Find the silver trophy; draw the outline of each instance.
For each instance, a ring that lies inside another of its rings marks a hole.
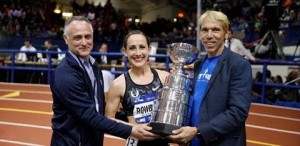
[[[193,63],[197,59],[199,51],[195,46],[185,43],[174,43],[169,46],[168,54],[173,62],[177,67],[176,71],[167,77],[163,88],[157,90],[156,96],[157,100],[154,105],[155,107],[154,111],[153,111],[151,120],[149,124],[152,128],[152,132],[157,133],[163,135],[167,135],[172,134],[172,130],[178,129],[183,126],[184,126],[188,119],[189,119],[188,115],[188,111],[190,107],[188,103],[189,103],[190,80],[184,71],[184,66]]]

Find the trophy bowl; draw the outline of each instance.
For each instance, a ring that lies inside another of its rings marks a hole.
[[[149,124],[152,128],[152,132],[157,133],[163,136],[172,134],[172,130],[178,129],[186,124],[189,119],[188,112],[191,108],[189,104],[190,79],[183,71],[183,66],[189,64],[193,63],[197,58],[199,53],[199,49],[192,45],[185,43],[174,43],[169,46],[168,53],[170,57],[174,64],[178,66],[177,70],[173,73],[167,77],[163,88],[157,90],[156,96],[156,100],[154,104],[155,109],[152,113],[151,120]]]
[[[173,43],[169,45],[169,48],[167,52],[171,59],[173,63],[178,64],[183,63],[181,64],[188,65],[194,62],[197,58],[199,53],[199,49],[194,46],[190,44],[184,43]]]

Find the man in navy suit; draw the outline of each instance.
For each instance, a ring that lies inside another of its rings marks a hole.
[[[201,58],[195,62],[194,69],[194,76],[190,99],[191,101],[192,109],[190,113],[191,117],[189,125],[173,131],[174,135],[170,135],[169,138],[173,141],[184,144],[190,143],[190,146],[246,146],[246,140],[245,123],[249,110],[251,101],[252,71],[250,63],[238,54],[234,53],[224,46],[224,40],[228,37],[229,21],[226,15],[221,12],[215,11],[206,11],[200,18],[200,39],[207,53],[205,57]]]
[[[125,139],[131,136],[141,140],[152,140],[158,137],[157,135],[150,132],[151,127],[144,125],[134,125],[132,126],[127,123],[110,119],[104,116],[105,108],[103,85],[103,78],[101,70],[95,60],[90,54],[93,47],[93,29],[89,20],[83,16],[73,16],[66,22],[64,32],[64,38],[65,42],[68,46],[68,50],[65,57],[57,67],[53,75],[52,81],[50,85],[53,99],[52,133],[51,146],[103,146],[104,133],[106,133],[120,137]]]

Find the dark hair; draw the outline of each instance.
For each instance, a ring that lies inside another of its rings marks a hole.
[[[281,76],[280,75],[276,75],[276,77],[278,81],[278,82],[283,83],[283,80]]]
[[[270,78],[271,76],[271,71],[267,69],[266,77]]]
[[[48,39],[49,40],[45,40],[50,44],[52,44],[52,40]]]
[[[27,40],[30,44],[31,42],[30,38],[25,38],[25,43]]]
[[[132,30],[134,31],[130,31],[125,37],[123,44],[124,49],[126,49],[127,41],[130,36],[135,34],[139,34],[143,35],[146,39],[148,47],[149,45],[150,47],[150,40],[142,31],[138,30]]]

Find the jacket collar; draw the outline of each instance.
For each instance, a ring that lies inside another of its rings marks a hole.
[[[81,68],[83,67],[79,64],[81,64],[79,61],[83,62],[84,60],[84,59],[73,53],[69,50],[66,52],[66,61],[70,63],[71,66],[80,66]],[[92,65],[94,65],[96,61],[92,56],[89,56],[90,59],[88,60],[90,61]]]

